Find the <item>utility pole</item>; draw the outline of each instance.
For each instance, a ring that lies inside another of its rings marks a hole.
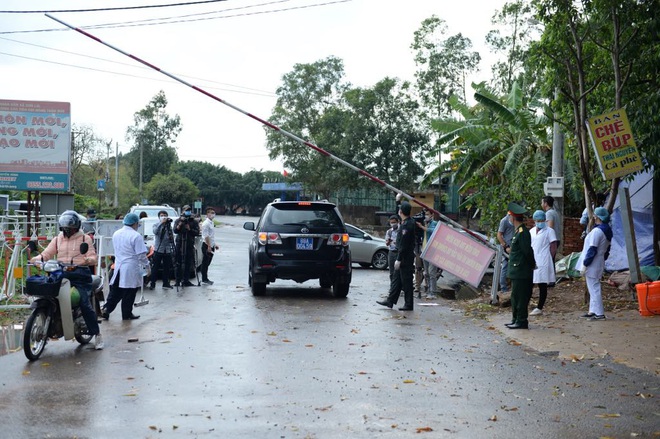
[[[111,140],[107,143],[106,170],[105,174],[106,186],[106,188],[110,180],[110,170],[109,157],[111,144],[112,140]],[[109,194],[108,194],[106,190],[105,196],[105,200],[106,204],[110,204]]]
[[[554,207],[557,211],[559,215],[559,236],[556,236],[560,243],[559,253],[563,248],[563,242],[564,198],[563,158],[564,154],[564,136],[557,119],[558,116],[555,112],[555,122],[553,123],[552,164],[552,176],[547,179],[547,183],[544,186],[544,194],[553,196],[554,200]],[[555,100],[558,99],[559,92],[557,88],[555,91]]]
[[[114,204],[114,208],[118,207],[118,184],[119,186],[118,177],[118,167],[119,163],[118,152],[118,142],[116,142],[115,159],[115,185]]]

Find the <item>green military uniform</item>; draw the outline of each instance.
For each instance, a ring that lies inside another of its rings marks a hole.
[[[536,265],[533,250],[531,244],[531,236],[528,229],[522,224],[516,227],[514,235],[511,242],[509,257],[508,272],[507,276],[511,281],[511,304],[513,316],[511,328],[515,329],[520,328],[527,328],[528,324],[528,306],[532,294],[533,282],[533,272]],[[524,214],[527,210],[515,203],[510,203],[508,207],[510,214],[517,216]]]

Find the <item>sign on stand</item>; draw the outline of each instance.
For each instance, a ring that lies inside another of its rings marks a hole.
[[[634,173],[643,169],[643,165],[624,109],[620,109],[588,119],[586,123],[592,144],[604,179],[608,180]]]
[[[421,257],[436,266],[456,276],[475,287],[478,287],[495,254],[494,250],[479,243],[468,235],[440,222],[435,229]]]

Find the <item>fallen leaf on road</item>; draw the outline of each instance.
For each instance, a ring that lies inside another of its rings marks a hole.
[[[315,408],[315,410],[320,411],[327,411],[331,409],[332,407],[332,405],[329,406],[317,408]]]
[[[314,346],[313,344],[307,344],[304,346],[310,348]]]
[[[437,374],[435,373],[437,372],[433,369],[431,369],[430,373],[433,375]]]
[[[47,367],[51,366],[51,364],[46,362],[44,363],[42,363],[41,366],[43,367]]]
[[[148,427],[152,430],[156,430],[159,429],[155,426],[151,425]]]
[[[282,342],[286,343],[290,343],[292,342],[288,339],[283,339]]]
[[[522,345],[522,343],[518,341],[514,340],[510,340],[509,343],[509,344],[514,346],[518,346]]]
[[[367,372],[363,371],[359,371],[358,374],[360,375],[364,375],[368,374]]]
[[[276,336],[277,334],[277,333],[273,331],[274,332],[270,332],[266,334],[269,336]]]
[[[602,414],[596,415],[596,417],[601,418],[617,418],[621,416],[620,414],[616,413],[612,414]]]
[[[409,384],[414,383],[416,382],[414,380],[406,379],[407,380],[403,380],[404,385],[405,384]]]
[[[25,370],[22,372],[23,373],[21,374],[25,376],[30,374],[30,371]]]
[[[578,355],[573,354],[572,353],[570,357],[572,362],[578,362],[584,359],[585,356],[583,355],[578,356]]]
[[[487,420],[492,421],[494,422],[497,421],[497,417],[498,416],[494,415],[492,416]]]
[[[353,333],[357,333],[355,334],[359,333],[359,330],[355,329],[350,329],[352,330],[349,332]]]
[[[430,427],[417,427],[416,430],[417,433],[427,432],[431,432],[434,430]]]

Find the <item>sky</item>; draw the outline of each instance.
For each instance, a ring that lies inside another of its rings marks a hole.
[[[504,4],[504,0],[407,0],[227,0],[205,4],[123,11],[79,12],[50,12],[53,16],[75,27],[81,28],[108,44],[145,61],[218,97],[243,111],[265,120],[270,116],[283,75],[291,71],[295,64],[311,63],[332,56],[343,59],[346,80],[356,87],[371,87],[386,76],[414,81],[415,65],[410,47],[415,32],[423,20],[435,15],[447,21],[449,36],[460,32],[471,40],[482,58],[480,73],[473,80],[487,80],[490,76],[490,64],[494,60],[484,43],[494,13]],[[72,124],[91,126],[97,134],[125,153],[131,146],[125,136],[135,113],[143,109],[161,89],[168,99],[167,114],[180,116],[182,129],[175,146],[181,160],[206,161],[242,173],[253,169],[282,172],[282,163],[269,160],[264,128],[259,122],[52,20],[41,13],[11,14],[0,12],[0,61],[2,80],[0,99],[71,102]],[[130,6],[175,4],[172,0],[93,1],[2,0],[0,11],[55,11]],[[166,17],[172,18],[168,24],[156,24]],[[93,28],[89,26],[117,24],[113,27]]]

